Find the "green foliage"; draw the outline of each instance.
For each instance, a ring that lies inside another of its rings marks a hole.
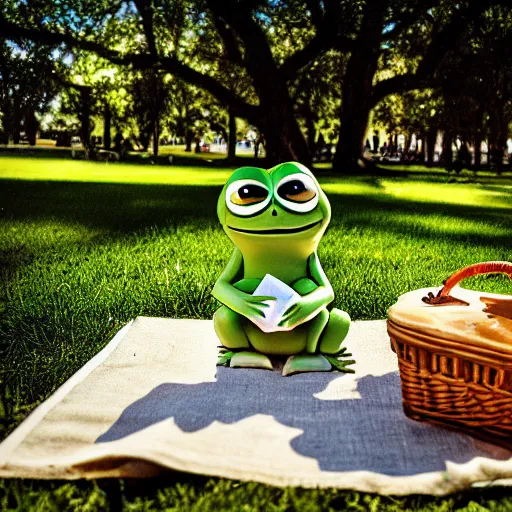
[[[316,147],[313,143],[323,139],[333,143],[339,130],[339,114],[341,106],[341,87],[346,58],[338,52],[330,51],[318,57],[307,69],[302,70],[297,79],[291,88],[295,104],[295,109],[302,122],[302,127],[307,133],[311,151]],[[308,130],[313,131],[311,135]]]
[[[438,125],[446,126],[446,122],[442,123],[441,118],[444,114],[444,103],[443,99],[438,91],[431,89],[417,90],[409,91],[400,95],[392,95],[388,96],[375,107],[373,120],[377,125],[386,129],[388,133],[392,134],[405,133],[410,135],[415,134],[421,135],[426,133],[434,123]]]
[[[505,50],[512,39],[512,15],[504,6],[493,5],[468,24],[464,40],[452,50],[440,56],[433,78],[433,88],[409,91],[387,97],[374,108],[374,121],[387,129],[389,133],[405,133],[407,141],[413,133],[423,137],[429,130],[442,131],[447,146],[458,137],[463,145],[470,144],[479,145],[483,139],[494,149],[503,149],[510,132],[512,117],[512,82],[510,53]],[[434,12],[429,24],[425,19],[422,24],[413,26],[411,34],[404,40],[399,39],[388,49],[381,61],[379,74],[384,79],[390,72],[396,75],[405,74],[419,65],[414,56],[414,50],[426,44],[426,37],[434,20],[444,24],[453,14],[453,7],[448,3],[442,3]]]
[[[19,142],[19,137],[22,130],[33,136],[35,142],[35,134],[38,128],[38,121],[35,115],[42,116],[48,109],[51,101],[57,93],[58,88],[53,79],[55,65],[50,57],[51,49],[45,46],[25,42],[19,45],[9,44],[5,41],[0,41],[0,143],[7,143],[9,139]]]
[[[502,151],[512,117],[510,66],[511,14],[502,1],[404,0],[323,2],[317,1],[262,2],[169,0],[124,2],[118,1],[17,2],[12,0],[3,3],[0,12],[0,29],[7,25],[7,35],[17,42],[29,38],[52,45],[61,60],[72,48],[74,59],[71,66],[59,65],[60,74],[90,83],[101,112],[108,106],[120,131],[147,132],[148,122],[159,139],[155,113],[143,116],[143,112],[159,111],[163,127],[189,138],[206,129],[208,123],[224,134],[227,107],[266,134],[269,158],[308,160],[309,154],[300,128],[307,133],[310,150],[320,138],[336,139],[341,132],[339,154],[357,161],[370,109],[386,96],[427,88],[443,91],[429,98],[436,106],[434,116],[417,111],[426,102],[415,93],[402,96],[397,113],[388,103],[375,114],[395,132],[423,130],[426,123],[435,140],[434,129],[442,128],[451,138],[459,136],[465,141],[487,135],[492,146]],[[155,90],[154,103],[161,105],[172,87],[185,90],[186,99],[165,113],[148,102],[147,90]],[[168,91],[160,83],[169,72],[174,77]],[[107,75],[116,72],[123,83]],[[345,105],[339,104],[343,89]]]

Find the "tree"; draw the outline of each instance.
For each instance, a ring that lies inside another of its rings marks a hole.
[[[448,170],[470,166],[470,146],[474,147],[474,170],[480,167],[481,159],[480,146],[486,138],[499,172],[502,162],[504,149],[512,117],[512,59],[508,50],[512,39],[512,15],[508,9],[495,5],[484,13],[478,23],[467,28],[464,41],[456,48],[445,55],[436,72],[437,88],[411,91],[399,95],[388,96],[374,108],[374,119],[389,127],[394,126],[410,136],[413,132],[427,144],[427,161],[431,166],[433,159],[432,149],[438,131],[443,132],[443,146],[442,159]],[[454,163],[452,148],[456,141],[459,149]]]
[[[341,101],[341,84],[345,61],[344,55],[334,50],[330,50],[320,56],[306,68],[301,71],[297,79],[291,83],[290,89],[295,106],[295,111],[302,129],[306,132],[308,148],[311,154],[320,156],[323,151],[328,150],[330,155],[330,148],[325,146],[325,139],[332,139],[339,129],[339,117]]]
[[[483,14],[494,3],[488,0],[477,1],[469,0],[462,2],[433,0],[389,1],[367,0],[357,6],[355,17],[355,41],[344,77],[340,133],[334,164],[336,169],[348,172],[359,168],[370,110],[380,101],[390,94],[397,94],[416,89],[438,87],[440,83],[438,72],[446,55],[459,48],[469,28],[482,22]],[[389,58],[390,53],[404,67],[393,76],[376,80],[377,71]]]
[[[119,110],[123,111],[122,100],[123,87],[129,79],[126,74],[121,72],[120,68],[93,54],[76,50],[69,52],[54,50],[60,53],[59,59],[61,63],[58,72],[54,74],[54,80],[58,82],[65,87],[66,93],[61,96],[61,109],[64,114],[73,114],[78,117],[80,124],[79,130],[82,142],[87,151],[92,149],[91,136],[94,129],[92,117],[97,116],[103,120],[103,141],[105,149],[110,149],[111,139],[111,127],[113,114],[119,114]]]
[[[50,50],[46,47],[41,47],[31,43],[26,43],[20,46],[9,44],[0,41],[0,111],[2,115],[3,137],[4,141],[12,140],[16,144],[20,142],[21,131],[25,131],[31,146],[36,144],[36,135],[39,125],[37,117],[42,115],[48,110],[50,102],[57,95],[58,85],[51,79],[56,68],[50,56]]]
[[[132,95],[131,114],[136,118],[139,131],[139,140],[146,152],[152,140],[153,155],[158,156],[162,116],[169,102],[169,92],[164,83],[164,76],[160,72],[150,69],[138,73],[132,81],[129,87],[128,92]]]
[[[167,122],[169,131],[175,135],[184,139],[187,153],[192,151],[192,142],[201,135],[201,131],[210,123],[206,114],[211,106],[211,99],[208,94],[196,87],[188,84],[181,79],[171,76],[166,84],[169,89],[170,101],[170,110]]]
[[[208,91],[229,108],[234,115],[245,118],[267,135],[267,153],[272,161],[299,160],[307,163],[310,159],[306,143],[297,122],[288,89],[288,82],[319,53],[330,46],[333,37],[341,36],[336,2],[320,2],[263,3],[235,0],[194,2],[163,0],[137,0],[128,6],[122,2],[96,2],[86,5],[81,0],[71,0],[65,4],[37,6],[23,3],[14,9],[11,3],[2,10],[0,16],[0,37],[14,39],[27,38],[41,42],[92,51],[114,63],[130,65],[134,69],[154,68],[179,76],[186,81]],[[222,54],[249,79],[258,103],[247,101],[233,90],[224,78],[209,72],[210,64],[192,42],[193,36],[211,32],[222,48]],[[102,27],[118,19],[136,20],[139,32],[146,40],[148,50],[133,52],[123,50],[122,34],[112,34],[113,38],[105,39]],[[297,33],[294,45],[288,45],[284,60],[276,57],[268,35],[275,24],[274,19],[291,25],[297,20],[307,28],[308,40]]]
[[[286,3],[243,0],[136,0],[132,3],[73,0],[63,3],[28,3],[11,0],[0,9],[0,37],[19,40],[26,38],[50,44],[93,52],[112,62],[136,70],[152,69],[171,74],[210,93],[235,116],[242,117],[266,134],[267,152],[273,162],[294,159],[309,163],[310,154],[296,114],[303,116],[305,112],[293,88],[300,76],[325,52],[334,51],[347,56],[348,60],[342,71],[342,99],[339,119],[340,133],[334,166],[339,170],[355,169],[360,158],[370,109],[386,96],[421,88],[440,87],[439,70],[446,55],[458,49],[470,29],[479,26],[491,6],[500,4],[499,0],[290,0]],[[390,76],[380,76],[390,58],[403,63],[398,72]],[[235,86],[239,77],[247,85],[241,90]]]

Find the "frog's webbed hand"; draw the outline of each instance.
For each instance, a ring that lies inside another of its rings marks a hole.
[[[308,268],[311,279],[319,286],[311,292],[301,297],[301,299],[293,305],[284,313],[279,326],[291,329],[299,325],[312,319],[334,299],[334,292],[321,266],[316,253],[313,253],[308,260]]]
[[[212,293],[215,298],[234,311],[250,319],[256,316],[265,316],[265,309],[270,306],[263,301],[275,300],[275,297],[265,296],[254,296],[241,291],[234,287],[232,283],[238,281],[243,275],[243,258],[241,252],[237,249],[235,249],[227,265],[215,284]]]

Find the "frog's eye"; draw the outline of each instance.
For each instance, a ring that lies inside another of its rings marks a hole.
[[[270,196],[268,188],[262,183],[258,181],[249,179],[238,180],[230,184],[226,190],[226,204],[231,212],[237,215],[246,216],[253,215],[266,208],[270,201]]]
[[[301,213],[309,212],[317,206],[319,198],[317,186],[313,178],[306,174],[300,173],[295,173],[282,179],[277,186],[277,196],[279,200],[287,209]]]

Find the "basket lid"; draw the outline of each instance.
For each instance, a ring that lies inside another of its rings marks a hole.
[[[430,305],[421,300],[431,292],[436,295],[440,288],[426,288],[413,291],[400,296],[396,304],[391,307],[388,312],[388,317],[391,322],[403,328],[432,336],[438,339],[453,340],[476,349],[480,348],[502,353],[512,356],[512,296],[508,295],[493,294],[469,290],[456,286],[451,290],[450,296],[468,304],[440,305]]]

